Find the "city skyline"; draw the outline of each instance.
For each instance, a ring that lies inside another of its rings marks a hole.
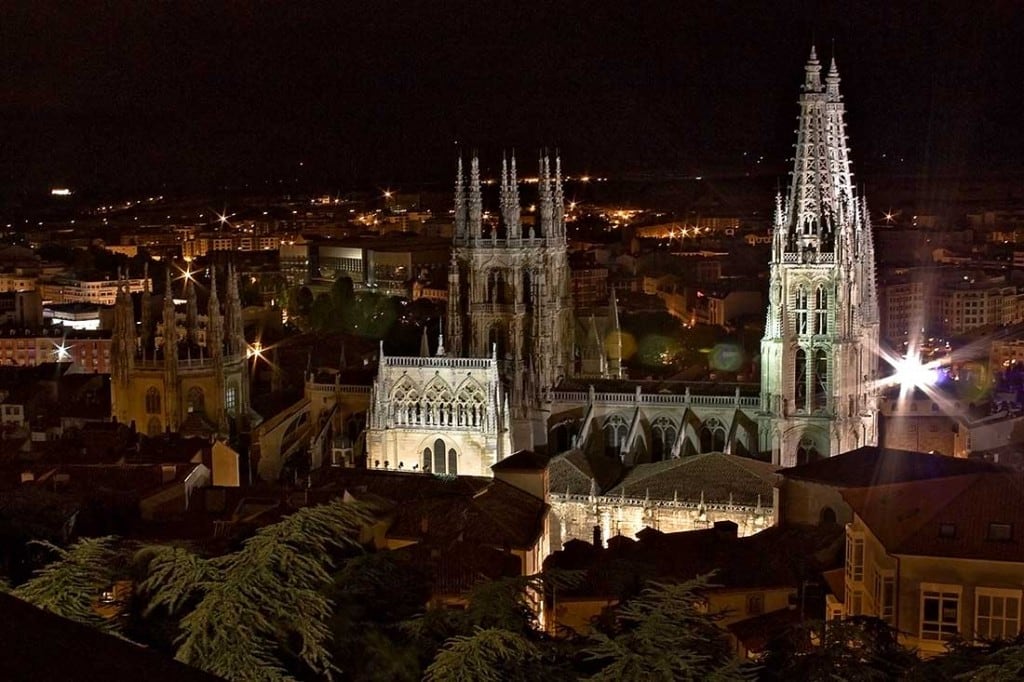
[[[968,13],[954,1],[918,8],[877,3],[810,5],[787,1],[759,14],[738,5],[705,7],[663,3],[636,14],[616,7],[525,7],[486,2],[459,8],[327,5],[168,7],[115,3],[104,14],[83,8],[7,8],[0,52],[7,65],[0,90],[0,142],[7,153],[0,186],[23,192],[68,185],[80,190],[243,187],[265,190],[302,184],[446,180],[459,149],[560,147],[572,174],[747,172],[784,176],[791,148],[786,126],[795,114],[792,76],[815,41],[823,58],[837,57],[851,101],[850,131],[860,173],[968,174],[1005,168],[1019,157],[1024,139],[1014,121],[1021,104],[1020,88],[1005,87],[1002,70],[1020,60],[1021,46],[1012,40],[1019,13],[1002,3]]]

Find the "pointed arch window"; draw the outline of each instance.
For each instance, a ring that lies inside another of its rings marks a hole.
[[[795,409],[799,412],[806,410],[807,398],[807,353],[802,347],[796,350],[795,358],[794,393]]]
[[[660,417],[655,419],[651,426],[652,438],[652,461],[659,461],[666,458],[670,453],[676,439],[677,431],[676,425],[669,419],[665,417]]]
[[[606,453],[610,456],[618,456],[628,433],[628,425],[624,419],[620,416],[614,415],[607,420],[604,425],[604,429],[606,440]]]
[[[797,452],[797,465],[805,464],[816,461],[822,457],[813,438],[806,436],[799,441]]]
[[[828,334],[828,322],[829,294],[824,286],[818,286],[815,297],[814,321],[815,327],[814,333],[821,335]]]
[[[808,297],[806,289],[802,286],[797,289],[794,309],[795,313],[796,332],[799,336],[808,334]]]
[[[159,414],[161,411],[161,395],[159,390],[155,386],[148,389],[145,398],[145,408],[147,414]]]
[[[822,411],[827,409],[829,392],[828,359],[825,349],[818,349],[813,353],[814,363],[814,400],[813,409],[816,411]]]
[[[714,452],[723,452],[725,448],[726,432],[724,424],[716,418],[709,418],[702,426],[700,434],[701,448],[701,453]]]

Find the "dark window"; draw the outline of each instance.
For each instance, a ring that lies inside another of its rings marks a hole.
[[[457,454],[455,449],[449,449],[448,454],[448,463],[447,474],[452,476],[457,475]]]
[[[434,448],[433,469],[434,473],[445,473],[445,444],[442,439],[438,439],[435,441]]]
[[[764,613],[764,599],[762,594],[752,594],[747,596],[747,615],[756,615]]]
[[[989,523],[988,540],[999,541],[1008,541],[1012,539],[1012,524],[996,523]]]

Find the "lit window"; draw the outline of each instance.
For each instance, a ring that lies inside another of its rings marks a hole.
[[[846,573],[849,580],[859,582],[863,580],[864,566],[864,539],[862,535],[847,531],[846,559]]]
[[[1021,632],[1020,619],[1021,591],[1017,590],[1002,590],[987,588],[978,588],[974,591],[976,595],[975,612],[975,638],[981,640],[1012,639]]]
[[[874,575],[874,599],[877,616],[886,623],[893,624],[894,616],[895,589],[894,576],[890,571],[880,570],[876,567]]]
[[[924,640],[945,641],[953,639],[959,633],[960,586],[923,584],[921,598],[920,638]]]

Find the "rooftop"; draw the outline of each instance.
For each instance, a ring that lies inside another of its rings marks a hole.
[[[912,481],[934,479],[980,472],[1001,471],[998,466],[984,461],[955,458],[942,455],[869,446],[865,446],[852,451],[799,466],[782,469],[778,472],[783,478],[812,481],[838,487],[862,487]]]
[[[753,506],[759,503],[770,507],[772,503],[777,467],[769,463],[738,456],[719,453],[708,453],[636,466],[628,473],[623,481],[606,492],[608,496],[623,495],[634,499],[648,497],[653,500],[697,501],[703,497],[706,502],[724,503],[729,500],[740,505]]]
[[[843,497],[890,554],[1001,561],[1024,562],[1024,477],[1015,473],[993,473],[989,472],[947,477],[939,480],[922,480],[843,491]]]

